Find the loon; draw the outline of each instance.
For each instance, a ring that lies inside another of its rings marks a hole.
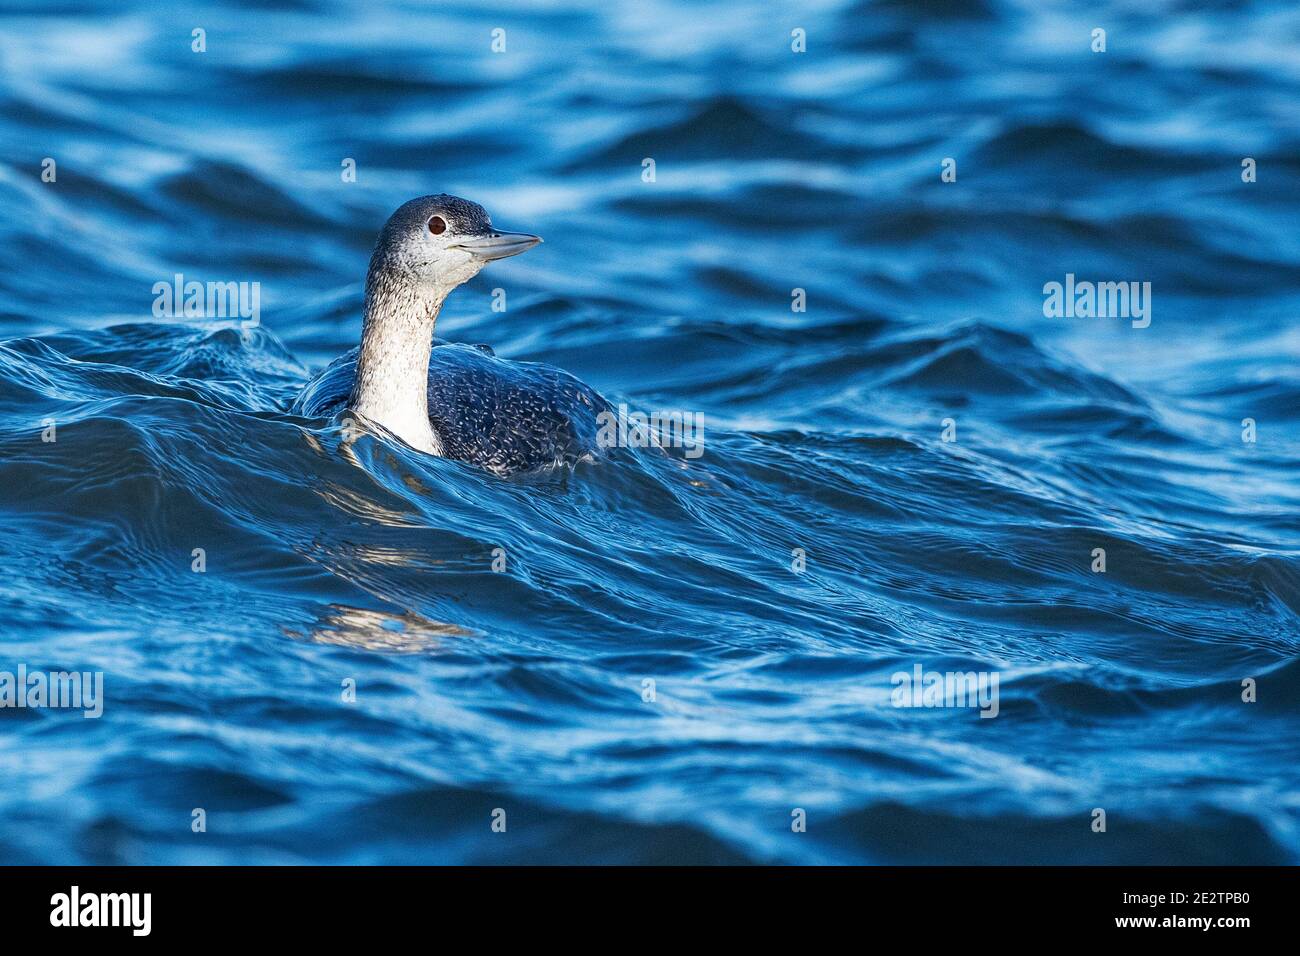
[[[380,232],[366,278],[361,345],[336,360],[307,384],[289,409],[292,414],[326,418],[347,410],[421,452],[471,463],[502,475],[594,458],[598,455],[599,416],[611,408],[606,400],[571,374],[543,364],[511,361],[496,356],[490,346],[453,344],[432,337],[437,317],[447,296],[492,261],[516,255],[542,242],[539,236],[495,230],[482,205],[443,193],[414,199],[397,208]]]

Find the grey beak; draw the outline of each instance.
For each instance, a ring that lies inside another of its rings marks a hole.
[[[501,232],[493,232],[486,235],[472,238],[456,243],[455,248],[462,248],[480,260],[491,261],[517,255],[544,241],[539,236],[523,233]]]

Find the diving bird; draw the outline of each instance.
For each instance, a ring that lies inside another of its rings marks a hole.
[[[410,200],[395,211],[380,231],[366,278],[361,345],[333,362],[306,386],[290,408],[291,413],[309,417],[330,417],[346,409],[421,452],[468,462],[502,475],[553,465],[568,464],[598,455],[599,416],[611,408],[604,398],[571,374],[546,365],[498,358],[489,347],[447,343],[433,338],[436,319],[447,296],[490,262],[522,253],[543,241],[538,236],[497,230],[481,205],[441,193]]]

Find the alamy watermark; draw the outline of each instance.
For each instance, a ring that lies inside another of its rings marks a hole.
[[[79,709],[83,711],[83,717],[93,719],[102,717],[104,672],[57,672],[29,671],[25,664],[19,664],[16,672],[0,670],[0,708],[30,708]]]
[[[176,273],[171,282],[159,281],[153,285],[153,315],[157,318],[240,318],[242,329],[249,330],[260,326],[260,281],[201,282],[184,278],[183,274]]]
[[[955,708],[980,708],[980,718],[993,718],[999,714],[999,672],[952,672],[924,671],[922,664],[916,663],[911,672],[900,671],[891,675],[891,683],[895,685],[890,697],[894,707]]]
[[[1131,319],[1132,328],[1147,328],[1151,323],[1151,281],[1094,282],[1085,280],[1076,282],[1074,273],[1067,273],[1064,283],[1052,281],[1045,284],[1042,291],[1044,296],[1043,315],[1049,318],[1116,318]]]
[[[138,893],[81,892],[79,885],[72,885],[68,893],[56,893],[50,898],[51,910],[49,921],[52,927],[129,927],[135,937],[149,936],[151,932],[152,895],[148,892]]]
[[[598,425],[597,444],[599,448],[626,447],[638,448],[653,447],[669,447],[682,448],[686,458],[697,459],[704,453],[704,416],[702,412],[656,411],[649,414],[629,410],[626,404],[622,403],[614,410],[601,411],[596,417]]]

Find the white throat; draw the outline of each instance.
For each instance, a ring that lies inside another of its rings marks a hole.
[[[449,290],[415,283],[407,278],[372,266],[367,279],[363,332],[354,385],[349,407],[363,418],[382,427],[418,451],[442,456],[442,444],[431,428],[428,416],[427,394],[432,338],[437,316]]]

